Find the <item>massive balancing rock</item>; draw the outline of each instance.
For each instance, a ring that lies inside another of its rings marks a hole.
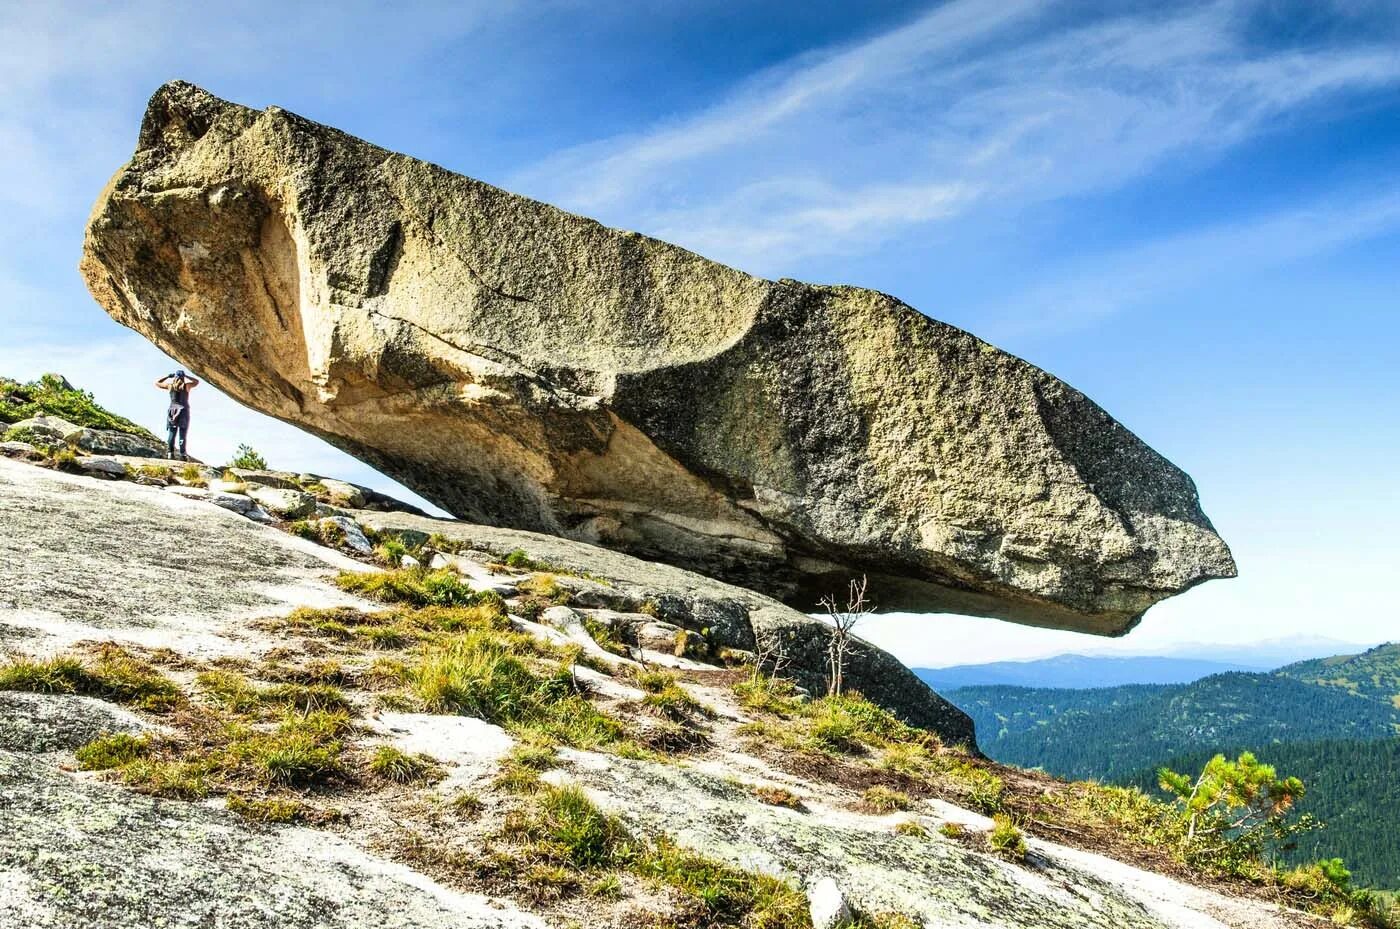
[[[135,155],[100,196],[89,223],[81,267],[90,290],[107,311],[239,401],[325,438],[466,520],[566,536],[689,568],[806,606],[864,573],[879,607],[958,612],[1102,634],[1122,634],[1153,604],[1205,580],[1235,575],[1231,554],[1201,511],[1193,481],[1079,392],[1016,357],[873,290],[759,279],[660,241],[624,232],[383,149],[274,107],[258,112],[176,81],[157,90],[144,118]]]

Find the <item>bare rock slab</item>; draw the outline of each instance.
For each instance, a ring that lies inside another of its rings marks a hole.
[[[1081,393],[1022,360],[874,290],[759,279],[666,243],[597,223],[367,143],[274,107],[256,112],[177,81],[156,91],[142,124],[136,153],[100,195],[87,230],[81,271],[104,309],[243,403],[324,437],[465,520],[567,536],[710,574],[804,607],[863,573],[880,607],[959,612],[1103,634],[1123,633],[1153,604],[1208,579],[1234,576],[1232,556],[1203,513],[1192,480]]]
[[[249,827],[235,816],[195,804],[148,798],[109,784],[77,781],[38,758],[0,750],[0,921],[0,925],[48,929],[146,929],[153,926],[217,926],[232,929],[544,929],[545,924],[534,916],[435,884],[411,870],[367,854],[334,837],[298,828],[271,830]]]

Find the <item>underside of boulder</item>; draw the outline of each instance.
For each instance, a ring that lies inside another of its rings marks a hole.
[[[325,438],[465,520],[561,535],[696,570],[806,606],[864,573],[879,608],[965,613],[1102,634],[1124,633],[1153,604],[1208,579],[1234,576],[1231,554],[1201,511],[1193,481],[1084,396],[1040,369],[879,292],[756,278],[663,242],[618,230],[386,150],[274,107],[256,112],[176,81],[152,97],[134,157],[101,193],[87,230],[81,271],[104,309],[239,401]]]

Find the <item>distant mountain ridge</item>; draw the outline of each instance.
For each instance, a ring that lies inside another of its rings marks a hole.
[[[916,674],[937,691],[974,686],[1007,686],[1053,688],[1108,687],[1136,684],[1185,684],[1213,674],[1235,671],[1262,672],[1309,660],[1338,656],[1344,657],[1368,651],[1369,645],[1316,636],[1291,636],[1241,644],[1184,643],[1157,654],[1069,653],[1044,658],[963,664],[936,668],[913,668]]]
[[[1097,656],[1066,654],[1038,660],[997,662],[935,669],[915,668],[915,673],[938,692],[974,686],[1010,686],[1040,688],[1077,688],[1108,687],[1138,684],[1183,684],[1214,674],[1235,671],[1266,671],[1268,665],[1247,665],[1201,659],[1164,656]]]

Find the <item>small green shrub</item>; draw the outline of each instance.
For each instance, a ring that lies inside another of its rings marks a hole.
[[[1288,817],[1305,790],[1303,782],[1295,777],[1279,777],[1274,767],[1260,762],[1252,753],[1243,752],[1234,762],[1219,754],[1209,760],[1195,779],[1163,767],[1158,773],[1160,787],[1174,796],[1185,828],[1180,850],[1189,860],[1208,869],[1241,874],[1260,858],[1269,842],[1285,843],[1297,834],[1319,827],[1308,815],[1294,822]]]
[[[522,549],[517,548],[509,552],[504,559],[504,563],[509,567],[521,570],[536,570],[539,563],[534,560]]]
[[[399,538],[390,536],[382,540],[374,549],[375,556],[381,563],[397,568],[408,553],[408,548]]]
[[[268,470],[268,463],[264,457],[247,444],[239,444],[234,457],[226,467],[248,470]]]

